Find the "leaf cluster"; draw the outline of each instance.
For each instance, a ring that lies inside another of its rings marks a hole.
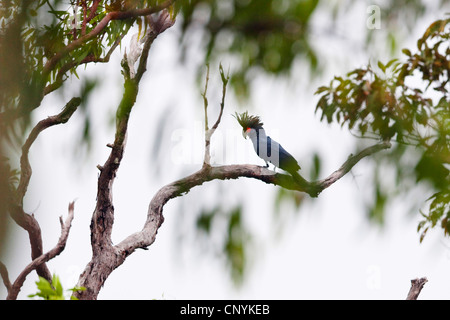
[[[408,48],[402,51],[408,57],[404,63],[394,59],[385,64],[378,62],[377,69],[370,65],[351,71],[344,77],[335,77],[328,86],[321,86],[316,92],[320,97],[315,110],[321,113],[321,120],[338,123],[346,126],[358,136],[394,141],[406,146],[413,146],[420,154],[412,172],[417,181],[427,182],[437,193],[433,196],[429,214],[423,216],[427,219],[419,225],[419,229],[427,230],[427,223],[434,227],[438,220],[442,220],[442,225],[447,235],[446,221],[449,217],[448,202],[449,191],[450,139],[450,40],[450,19],[442,19],[431,24],[417,43],[417,52],[413,54]],[[383,209],[386,201],[385,196],[381,189],[377,189],[382,201],[378,207]],[[398,173],[403,170],[398,162]],[[417,79],[421,80],[418,86]]]
[[[38,290],[38,292],[27,296],[31,298],[35,297],[39,297],[45,300],[65,300],[64,291],[62,285],[58,276],[54,274],[52,277],[52,281],[50,282],[44,278],[39,276],[39,280],[35,282]],[[67,290],[73,292],[86,290],[82,287],[75,287]],[[71,296],[70,300],[77,300],[77,298]]]
[[[81,1],[42,0],[38,1],[5,1],[0,8],[0,23],[2,27],[0,31],[0,64],[3,70],[0,74],[0,127],[1,135],[10,141],[18,142],[29,124],[31,112],[39,106],[46,95],[60,88],[70,76],[78,77],[79,67],[89,63],[108,62],[112,54],[133,25],[138,25],[139,36],[143,36],[150,25],[150,20],[143,14],[139,14],[139,10],[148,10],[167,2],[162,0],[102,1]],[[176,15],[178,7],[169,6],[170,15]],[[90,121],[86,116],[86,125]],[[120,13],[124,14],[122,19]]]

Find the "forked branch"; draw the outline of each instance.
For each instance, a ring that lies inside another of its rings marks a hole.
[[[68,209],[68,215],[64,223],[62,220],[62,217],[60,217],[61,231],[61,235],[55,247],[46,253],[41,255],[33,260],[30,264],[28,264],[25,268],[19,275],[12,285],[7,286],[8,295],[7,296],[7,300],[15,300],[25,280],[29,273],[30,273],[44,263],[52,259],[63,251],[66,245],[70,230],[72,221],[74,217],[74,202],[70,202]],[[1,276],[3,277],[5,273],[3,271]],[[3,278],[3,279],[5,283],[5,278]],[[7,284],[9,281],[7,279]]]
[[[162,213],[164,205],[171,199],[184,195],[190,191],[194,187],[199,186],[206,182],[214,180],[223,180],[244,178],[251,178],[282,187],[290,190],[294,190],[308,193],[310,196],[315,197],[320,193],[342,177],[347,173],[362,159],[375,153],[391,146],[389,142],[384,142],[370,147],[363,150],[354,156],[350,156],[342,166],[328,177],[322,180],[314,182],[309,182],[305,180],[305,184],[300,184],[291,176],[286,174],[276,173],[264,167],[253,165],[238,165],[212,166],[209,163],[209,147],[211,136],[214,131],[219,125],[224,106],[225,90],[228,79],[228,77],[224,77],[223,70],[221,70],[223,86],[223,95],[220,114],[215,124],[212,129],[208,128],[207,110],[208,104],[206,93],[209,76],[209,69],[208,67],[206,79],[205,90],[202,94],[204,100],[205,120],[205,160],[202,168],[198,171],[186,177],[171,183],[161,188],[152,199],[149,205],[146,221],[142,230],[129,236],[121,242],[115,247],[119,254],[126,257],[138,248],[145,248],[151,245],[155,240],[157,232],[164,220]]]
[[[75,97],[70,100],[59,114],[52,116],[40,121],[31,131],[22,148],[22,154],[20,160],[20,166],[21,172],[18,187],[14,195],[14,201],[9,202],[9,209],[11,216],[16,223],[28,232],[31,249],[31,258],[35,259],[43,254],[43,247],[41,234],[41,230],[39,224],[32,214],[25,213],[23,209],[23,200],[27,190],[31,177],[32,171],[28,156],[30,148],[41,132],[49,127],[67,122],[81,103],[81,98]],[[51,274],[44,262],[38,265],[36,270],[39,275],[51,282]]]
[[[125,151],[126,139],[130,114],[135,104],[141,79],[146,70],[148,55],[152,44],[158,35],[173,25],[175,21],[165,9],[163,11],[153,17],[147,17],[150,25],[148,32],[144,37],[145,41],[140,56],[133,57],[131,65],[125,55],[122,61],[124,80],[124,91],[122,99],[117,108],[116,117],[116,129],[114,143],[107,146],[111,148],[110,154],[103,166],[97,166],[100,171],[97,189],[97,203],[91,221],[91,244],[93,256],[80,276],[77,287],[86,287],[85,291],[73,293],[78,299],[95,299],[109,274],[122,263],[128,255],[117,251],[117,246],[113,246],[111,238],[114,220],[114,208],[112,198],[112,187]],[[134,67],[135,59],[139,59],[136,73],[129,71]]]
[[[229,74],[225,75],[222,65],[219,66],[219,71],[221,76],[222,82],[222,99],[220,105],[220,111],[217,119],[215,123],[211,129],[209,129],[208,122],[208,116],[207,112],[208,106],[208,100],[206,96],[208,86],[209,78],[209,65],[207,65],[206,79],[204,92],[201,94],[203,98],[204,103],[205,133],[205,149],[203,166],[210,166],[210,144],[212,136],[219,125],[222,117],[225,104],[226,89],[229,79]]]

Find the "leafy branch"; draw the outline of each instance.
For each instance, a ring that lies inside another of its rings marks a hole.
[[[42,254],[25,267],[25,268],[19,275],[15,281],[9,286],[7,298],[9,300],[15,300],[28,274],[43,264],[52,259],[63,251],[66,245],[70,230],[72,221],[74,217],[74,202],[69,204],[68,215],[64,223],[62,220],[62,217],[60,217],[61,230],[61,235],[55,247],[49,251],[44,254]],[[48,279],[40,277],[48,282],[52,280],[52,278]],[[2,273],[2,277],[8,274]],[[5,281],[9,284],[9,280],[3,280]],[[53,284],[55,288],[59,285]]]
[[[403,53],[408,59],[404,62],[394,59],[386,63],[378,62],[377,69],[371,65],[351,71],[344,77],[335,77],[328,86],[321,86],[316,92],[320,97],[315,112],[321,112],[321,118],[329,123],[336,122],[342,126],[347,125],[349,130],[355,130],[361,138],[367,137],[396,142],[400,145],[411,147],[420,155],[412,172],[405,173],[399,162],[396,173],[400,176],[408,174],[409,179],[413,174],[417,182],[422,181],[428,183],[436,190],[430,198],[429,213],[421,213],[425,219],[418,224],[418,231],[422,231],[421,242],[430,227],[440,225],[447,236],[449,228],[450,210],[448,203],[450,195],[450,71],[450,18],[435,21],[429,26],[417,43],[417,52],[413,53],[408,49],[403,49]],[[397,158],[404,152],[404,148],[397,147],[391,156]],[[425,88],[419,87],[413,78],[420,79]]]

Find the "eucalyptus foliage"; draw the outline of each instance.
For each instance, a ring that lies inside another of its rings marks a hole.
[[[316,111],[321,113],[321,119],[330,123],[335,121],[360,136],[395,141],[402,146],[408,146],[419,153],[412,170],[407,173],[414,176],[416,182],[426,182],[434,192],[429,199],[431,202],[427,213],[423,213],[424,219],[417,228],[422,232],[422,239],[429,227],[433,227],[438,224],[443,228],[445,234],[449,233],[450,203],[449,177],[450,154],[450,19],[442,19],[431,24],[417,43],[417,52],[413,53],[408,49],[402,50],[407,58],[404,62],[394,59],[386,63],[378,62],[376,67],[371,65],[351,71],[344,77],[336,76],[329,85],[318,88],[316,94],[321,96],[317,104]],[[378,190],[378,206],[384,206],[386,196],[381,196],[383,190]],[[399,176],[404,175],[402,164],[393,162]],[[406,152],[407,148],[397,147],[397,154]]]

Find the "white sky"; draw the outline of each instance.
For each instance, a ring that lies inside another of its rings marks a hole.
[[[165,221],[149,251],[138,250],[107,279],[98,299],[405,299],[412,278],[426,276],[429,280],[420,295],[421,299],[450,299],[450,243],[440,236],[440,229],[429,233],[421,245],[416,230],[420,215],[416,212],[407,212],[409,199],[401,200],[389,207],[385,227],[380,228],[366,220],[363,200],[370,198],[371,162],[367,159],[360,162],[352,172],[326,190],[316,199],[305,204],[297,214],[287,205],[283,211],[287,216],[284,224],[274,218],[273,203],[276,187],[247,179],[213,182],[195,188],[185,197],[172,200],[164,208]],[[148,69],[141,84],[139,96],[130,120],[127,148],[114,186],[115,223],[112,239],[117,243],[131,233],[141,229],[145,220],[149,202],[159,188],[200,168],[194,154],[186,153],[181,160],[173,150],[182,146],[177,138],[181,132],[189,148],[202,154],[202,100],[191,68],[177,65],[176,28],[157,39],[150,53]],[[65,288],[72,288],[91,256],[89,233],[90,218],[95,206],[97,172],[96,165],[105,163],[109,150],[105,145],[113,141],[113,131],[105,126],[107,110],[115,110],[122,93],[122,79],[120,75],[120,58],[129,37],[124,40],[121,53],[117,51],[108,65],[89,66],[86,72],[80,68],[78,74],[99,77],[103,82],[89,101],[89,112],[94,115],[92,153],[86,157],[74,156],[72,144],[77,142],[82,117],[78,111],[66,125],[51,128],[43,132],[32,147],[30,157],[33,173],[26,201],[26,210],[34,213],[42,228],[45,252],[53,247],[60,234],[58,216],[67,214],[67,204],[76,198],[75,217],[65,252],[48,263],[51,271],[59,275]],[[317,37],[315,45],[330,63],[321,78],[310,83],[303,65],[297,64],[292,81],[258,78],[254,84],[255,92],[248,108],[262,117],[267,132],[298,158],[305,173],[309,172],[311,152],[320,151],[324,161],[322,175],[327,175],[339,167],[353,150],[355,138],[337,126],[330,126],[320,122],[314,110],[318,98],[312,94],[318,85],[325,84],[336,74],[343,74],[366,63],[369,58],[358,48],[328,37]],[[253,234],[250,268],[243,286],[239,289],[234,288],[220,258],[203,252],[201,243],[192,241],[194,230],[190,224],[198,209],[221,203],[230,208],[244,200],[244,222]],[[219,164],[246,163],[263,164],[253,153],[251,143],[242,139],[239,126],[230,114],[241,110],[229,93],[220,129],[212,141],[213,152],[219,153],[217,147],[224,144],[227,156]],[[14,233],[10,256],[4,261],[13,280],[29,261],[28,237],[22,229]],[[80,84],[75,78],[66,88],[63,99],[56,94],[47,98],[36,119],[56,114]],[[361,39],[356,27],[365,28],[366,6],[353,9],[357,18],[341,25],[344,34],[355,44]],[[221,92],[218,67],[211,64],[210,103],[210,122],[215,121]],[[150,157],[158,121],[168,116],[166,134],[162,135],[162,158],[154,160]],[[414,49],[415,41],[435,18],[429,17],[420,22],[404,46]],[[19,297],[25,300],[27,294],[35,292],[36,276],[34,272],[27,279]],[[177,232],[181,228],[187,236],[180,238]],[[0,297],[6,296],[4,288],[0,285]],[[231,62],[222,60],[225,70]]]

